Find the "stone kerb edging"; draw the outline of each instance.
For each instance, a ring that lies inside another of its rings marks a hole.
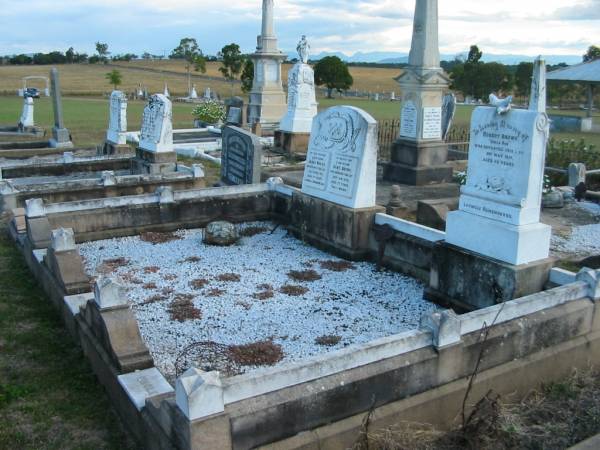
[[[244,375],[221,379],[218,373],[208,374],[195,369],[187,375],[193,378],[178,386],[177,403],[184,413],[192,420],[221,412],[221,394],[224,406],[230,404],[353,369],[382,360],[403,355],[410,352],[431,346],[438,350],[462,343],[462,336],[481,330],[486,326],[499,324],[571,302],[587,298],[600,300],[600,271],[583,271],[577,276],[582,280],[571,284],[459,316],[450,310],[440,311],[422,316],[419,329],[384,338],[364,344],[350,346],[345,349],[274,368],[260,369]],[[205,401],[210,397],[213,404],[196,405],[193,398]]]
[[[431,242],[439,242],[445,240],[446,236],[444,232],[418,224],[401,219],[382,213],[377,213],[375,219],[375,225],[388,225],[396,231]]]

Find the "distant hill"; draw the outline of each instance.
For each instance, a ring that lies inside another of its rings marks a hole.
[[[315,55],[311,55],[311,60],[318,60],[328,56],[337,56],[341,59],[349,63],[367,63],[390,64],[404,64],[408,62],[408,53],[382,52],[359,52],[352,55],[347,55],[341,52],[323,52]],[[485,62],[499,62],[508,65],[515,65],[521,62],[533,62],[537,56],[512,54],[492,54],[484,52],[482,59]],[[555,65],[561,63],[565,63],[569,65],[576,64],[582,62],[582,55],[543,55],[549,65]],[[454,60],[457,56],[456,54],[442,54],[440,59],[448,61]],[[297,58],[296,52],[288,52],[289,59]],[[466,57],[466,54],[461,56]]]

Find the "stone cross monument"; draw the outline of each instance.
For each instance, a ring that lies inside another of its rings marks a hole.
[[[305,155],[308,149],[309,138],[312,127],[313,119],[317,114],[317,105],[313,69],[307,64],[310,47],[304,35],[297,48],[300,59],[288,73],[288,111],[281,121],[279,128],[275,133],[275,147],[282,149],[285,153]]]
[[[55,148],[72,148],[73,144],[71,141],[69,130],[65,128],[64,124],[60,83],[58,69],[54,68],[51,71],[51,81],[54,116],[54,126],[52,130],[52,137],[49,142],[50,147]]]
[[[444,91],[448,88],[450,80],[441,68],[438,38],[438,0],[416,0],[412,42],[408,66],[403,74],[396,79],[402,89],[401,122],[399,137],[392,150],[392,162],[385,167],[385,179],[411,185],[424,185],[452,181],[452,169],[447,163],[448,147],[443,141],[442,122],[442,107]]]
[[[249,114],[249,120],[251,124],[258,122],[265,128],[275,129],[286,112],[286,97],[282,86],[281,71],[281,64],[286,58],[284,54],[278,50],[277,41],[274,31],[273,19],[274,15],[274,0],[263,0],[262,30],[261,34],[257,39],[257,50],[251,57],[254,63],[254,79],[252,89],[250,93]]]

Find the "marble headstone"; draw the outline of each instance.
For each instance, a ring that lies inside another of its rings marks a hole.
[[[374,207],[376,203],[377,153],[377,121],[367,113],[357,108],[348,106],[338,106],[329,109],[316,116],[313,122],[302,187],[303,193],[347,207],[356,209]]]
[[[300,62],[296,63],[288,75],[288,109],[286,114],[280,122],[280,130],[291,133],[311,133],[313,119],[317,114],[317,106],[314,77],[314,70],[306,63],[308,60],[310,47],[304,35],[298,46],[298,52],[301,59]]]
[[[19,126],[24,128],[29,127],[35,127],[34,116],[34,103],[33,98],[29,97],[25,97],[24,100],[22,114],[19,122]]]
[[[113,91],[110,98],[109,116],[109,127],[107,131],[107,140],[116,145],[126,145],[127,119],[127,97],[122,91]]]
[[[222,138],[221,177],[222,182],[228,185],[256,184],[261,182],[262,145],[259,138],[246,130],[233,126],[227,126],[223,129]]]
[[[193,99],[197,99],[198,97],[198,96],[195,85],[193,85],[190,94],[190,98]]]
[[[467,183],[461,190],[459,211],[449,213],[447,220],[446,242],[513,265],[526,264],[545,259],[549,254],[551,228],[539,222],[540,216],[546,145],[549,129],[549,120],[544,112],[514,109],[499,115],[496,107],[477,107],[472,116]]]
[[[161,94],[155,94],[150,97],[148,105],[145,108],[143,113],[139,147],[144,150],[152,152],[173,152],[172,102],[165,96]]]
[[[229,108],[229,109],[226,121],[227,124],[232,125],[241,126],[242,124],[242,109],[238,107],[233,107],[233,106]]]

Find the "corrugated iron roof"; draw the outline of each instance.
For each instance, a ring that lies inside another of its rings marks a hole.
[[[596,59],[596,60],[571,66],[553,71],[548,73],[547,78],[548,80],[561,81],[578,82],[595,83],[600,83],[600,59]]]

